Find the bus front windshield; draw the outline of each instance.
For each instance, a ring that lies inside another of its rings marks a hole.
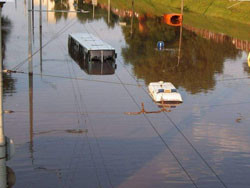
[[[92,50],[91,52],[90,50],[90,60],[93,61],[101,61],[102,57],[102,51],[103,53],[103,58],[104,62],[106,60],[110,60],[114,59],[114,52],[112,50],[108,50],[100,51],[101,50],[96,51]]]

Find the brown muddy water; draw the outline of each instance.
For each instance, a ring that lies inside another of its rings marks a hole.
[[[89,14],[54,12],[42,12],[42,42],[44,46],[40,57],[39,12],[34,12],[34,27],[32,28],[33,76],[21,73],[5,74],[4,93],[4,109],[15,111],[4,116],[5,134],[14,140],[16,147],[15,156],[6,163],[15,172],[16,180],[14,187],[21,188],[67,187],[106,188],[112,187],[123,188],[143,188],[232,187],[250,187],[250,69],[247,64],[247,49],[236,45],[229,37],[209,38],[192,31],[187,28],[183,28],[180,60],[178,65],[178,53],[180,34],[180,28],[167,26],[158,18],[136,15],[132,18],[129,14],[119,14],[112,10],[109,21],[107,9],[96,6],[94,16],[91,4],[77,3],[75,9],[91,10]],[[5,5],[3,9],[3,26],[4,68],[28,72],[28,20],[27,1],[16,1]],[[117,55],[115,72],[107,75],[93,74],[79,65],[68,52],[68,35],[75,32],[92,33],[111,45],[116,49]],[[151,82],[160,80],[172,82],[181,94],[184,102],[167,112],[139,115],[128,115],[124,112],[138,112],[143,102],[146,111],[159,111],[158,105],[154,103],[147,93],[147,85]],[[43,1],[43,10],[74,10],[73,1]],[[158,52],[155,48],[158,41],[164,41],[167,50]],[[39,9],[39,1],[35,1],[34,8]]]

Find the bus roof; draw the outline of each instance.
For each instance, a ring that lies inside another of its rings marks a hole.
[[[84,47],[88,50],[115,50],[114,48],[100,39],[91,34],[87,33],[71,33],[73,34],[69,34],[69,36],[76,40],[78,42]]]

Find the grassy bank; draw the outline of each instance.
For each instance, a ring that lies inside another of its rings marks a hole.
[[[241,2],[225,0],[184,0],[184,8],[185,12],[193,12],[208,16],[211,16],[225,19],[226,20],[232,20],[238,22],[240,22],[246,24],[250,24],[250,2]],[[162,0],[162,2],[164,2],[176,8],[180,8],[180,0]],[[159,0],[151,0],[155,3]]]
[[[234,38],[240,39],[242,40],[246,40],[250,41],[250,25],[237,22],[220,18],[211,17],[200,15],[199,15],[192,13],[186,13],[184,16],[184,24],[186,24],[197,28],[204,29],[217,33],[223,33]]]
[[[223,0],[184,0],[184,23],[198,28],[205,29],[219,33],[224,33],[228,35],[239,39],[246,40],[250,40],[250,2],[243,2],[239,3],[235,1]],[[142,14],[145,13],[156,16],[161,16],[165,13],[180,12],[181,0],[134,0],[134,10],[137,12]],[[124,10],[132,10],[132,0],[111,0],[111,5],[112,7]],[[108,0],[98,0],[99,3],[103,4],[107,4]],[[237,5],[230,8],[227,7],[237,4]]]
[[[246,24],[250,24],[250,2],[241,2],[226,0],[184,0],[184,12],[190,12],[197,13],[208,16],[212,16],[225,19],[243,23]],[[138,12],[148,12],[153,14],[160,15],[167,12],[171,12],[175,9],[180,9],[181,0],[134,0],[135,8]],[[111,0],[111,4],[118,7],[123,8],[131,8],[131,0]],[[99,3],[107,3],[107,0],[98,0]]]

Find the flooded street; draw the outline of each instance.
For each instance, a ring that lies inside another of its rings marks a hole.
[[[17,71],[16,73],[4,74],[4,109],[13,112],[4,114],[4,124],[5,134],[14,140],[16,148],[15,156],[6,163],[14,172],[16,180],[14,187],[19,188],[69,187],[104,188],[114,187],[119,188],[187,188],[191,187],[214,188],[226,187],[247,188],[250,184],[250,68],[247,61],[250,45],[249,38],[240,39],[204,29],[197,29],[185,23],[180,34],[180,27],[173,27],[163,23],[160,17],[146,14],[140,15],[128,11],[109,8],[101,3],[94,7],[89,0],[84,3],[72,0],[52,1],[43,1],[42,28],[39,24],[40,11],[28,12],[27,0],[21,0],[5,4],[2,10],[3,56],[4,69]],[[87,33],[92,34],[114,47],[117,54],[115,63],[102,67],[96,64],[83,66],[74,55],[74,50],[68,43],[69,33]],[[183,103],[158,113],[149,113],[129,116],[127,112],[140,112],[142,102],[147,112],[157,111],[161,109],[150,97],[147,87],[149,83],[160,81],[171,82],[177,88],[183,99]],[[158,41],[164,41],[166,49],[161,51],[156,50]],[[39,10],[39,0],[34,0],[34,9]],[[33,74],[29,74],[30,63],[33,62]],[[49,12],[44,10],[63,10],[67,11]],[[250,25],[245,33],[250,33]],[[30,35],[28,28],[30,23],[31,29]]]

